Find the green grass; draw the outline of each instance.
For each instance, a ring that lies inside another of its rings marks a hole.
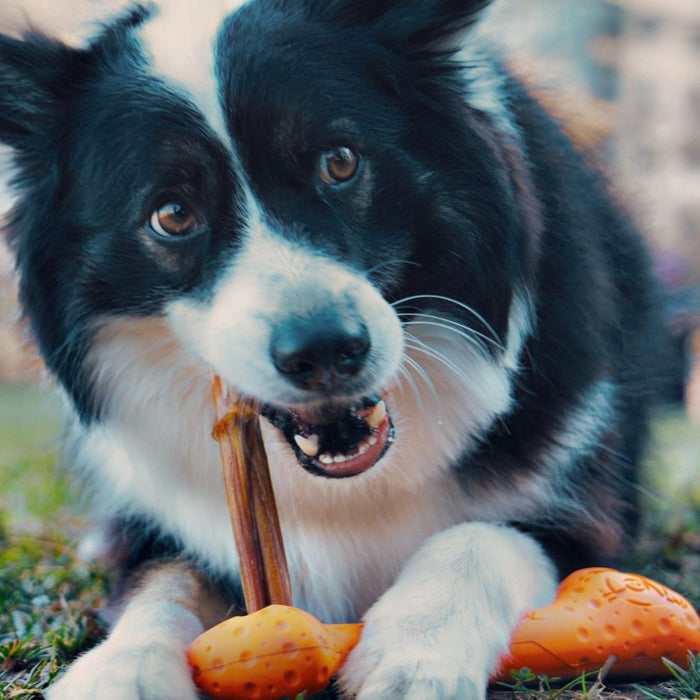
[[[99,572],[79,562],[68,544],[60,538],[48,540],[28,535],[15,535],[0,529],[0,698],[34,698],[48,685],[56,674],[82,650],[88,647],[102,636],[104,631],[97,622],[94,611],[102,602],[103,580]]]
[[[513,682],[498,684],[507,691],[491,693],[490,700],[647,700],[689,700],[700,698],[700,657],[689,652],[687,669],[682,668],[672,662],[664,660],[672,680],[662,683],[641,685],[637,683],[613,688],[606,687],[604,669],[600,672],[588,673],[567,682],[541,674],[536,674],[525,668],[513,673]]]
[[[76,541],[85,524],[68,482],[56,465],[59,405],[38,389],[0,386],[0,697],[7,700],[41,698],[41,693],[66,664],[105,635],[95,613],[103,601],[107,584],[102,572],[79,561],[75,554]],[[696,607],[700,609],[700,428],[688,424],[679,411],[664,411],[654,425],[655,448],[647,463],[644,529],[638,547],[631,553],[625,567],[656,579],[687,596]],[[567,683],[521,671],[507,687],[493,688],[490,700],[524,700],[535,698],[557,700],[634,700],[700,697],[700,661],[694,656],[688,671],[672,669],[674,675],[665,683],[606,687],[605,677],[583,676]]]
[[[664,658],[671,680],[661,683],[643,685],[638,683],[612,688],[606,687],[605,677],[606,671],[605,667],[598,672],[587,673],[566,682],[543,674],[536,674],[526,668],[512,673],[513,679],[511,683],[499,682],[499,686],[508,692],[491,693],[491,700],[513,698],[519,700],[646,700],[688,700],[700,698],[700,656],[689,651],[686,669]]]
[[[90,646],[103,634],[94,612],[102,602],[104,579],[98,571],[82,563],[76,558],[74,537],[85,524],[78,515],[73,493],[57,466],[56,459],[60,423],[58,403],[40,389],[0,386],[0,697],[7,700],[37,698],[58,672],[82,650]]]
[[[656,688],[646,688],[639,685],[634,685],[644,696],[656,700],[666,700],[670,698],[700,698],[700,655],[689,654],[687,669],[682,668],[666,659],[665,663],[671,674],[672,680]]]
[[[583,700],[592,700],[602,697],[604,686],[601,674],[595,672],[582,674],[578,677],[566,682],[556,678],[550,677],[545,674],[535,674],[529,669],[523,668],[513,674],[513,681],[509,683],[499,682],[498,686],[507,689],[510,695],[520,698],[546,698],[550,700],[562,700],[573,695]]]
[[[74,494],[56,466],[60,430],[59,407],[57,400],[38,388],[28,388],[0,385],[0,512],[4,512],[11,520],[11,527],[24,532],[41,531],[43,524],[50,520],[59,525],[73,525],[75,515],[71,515],[69,509],[73,502]]]

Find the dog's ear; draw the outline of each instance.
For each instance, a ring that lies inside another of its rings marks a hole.
[[[56,128],[64,123],[70,108],[70,102],[81,90],[86,81],[93,75],[100,58],[110,51],[119,49],[133,28],[145,22],[155,11],[149,4],[136,4],[104,28],[101,34],[87,48],[73,48],[37,32],[29,31],[20,39],[0,34],[0,142],[5,143],[21,153],[31,153],[46,146]]]
[[[383,43],[398,51],[411,51],[451,45],[453,40],[478,20],[482,12],[493,0],[307,0],[308,5],[314,7],[341,25],[369,28]]]
[[[61,119],[62,107],[71,91],[75,89],[77,76],[84,70],[83,52],[73,49],[39,34],[27,34],[22,40],[0,34],[0,141],[25,154],[30,154],[45,149]]]

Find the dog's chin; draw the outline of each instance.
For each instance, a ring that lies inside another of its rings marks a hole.
[[[309,472],[315,475],[332,478],[345,478],[359,475],[371,469],[386,453],[394,440],[394,429],[387,403],[376,394],[351,403],[331,402],[319,405],[299,406],[292,408],[266,407],[262,413],[282,435],[292,448],[300,465]]]

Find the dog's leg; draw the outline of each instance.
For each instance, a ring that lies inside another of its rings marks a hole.
[[[191,641],[207,627],[223,619],[226,612],[224,601],[202,574],[184,562],[172,562],[154,567],[147,571],[128,600],[121,616],[107,639],[97,647],[84,655],[48,691],[48,700],[195,700],[197,696],[184,653]]]
[[[406,700],[476,700],[484,697],[489,676],[506,650],[513,627],[527,609],[552,601],[555,593],[556,579],[553,565],[535,541],[511,528],[479,523],[467,523],[452,528],[431,538],[409,561],[395,583],[365,615],[366,626],[360,642],[342,669],[340,685],[348,695],[366,700],[389,700],[399,698]]]

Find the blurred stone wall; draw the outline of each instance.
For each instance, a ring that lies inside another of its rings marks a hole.
[[[621,78],[621,95],[616,123],[616,165],[622,183],[633,202],[634,209],[646,223],[645,228],[659,255],[684,260],[688,281],[700,282],[700,2],[688,0],[624,0],[625,20],[620,44],[619,67]]]
[[[20,319],[16,298],[16,282],[12,269],[12,264],[9,253],[6,247],[0,245],[0,379],[19,381],[37,381],[41,375],[41,365],[24,323]]]
[[[659,275],[666,286],[673,328],[687,363],[684,390],[684,399],[689,417],[700,424],[700,2],[688,0],[618,0],[625,12],[619,55],[621,90],[615,134],[615,163],[620,182],[645,233],[653,246]]]
[[[115,4],[122,0],[0,0],[0,31],[18,35],[27,24],[55,35],[69,42],[79,42],[82,37],[94,31],[97,21],[112,12]],[[17,304],[16,283],[11,257],[0,235],[0,381],[30,382],[37,381],[42,375],[41,363],[33,345],[26,324],[22,322]],[[9,174],[9,156],[7,150],[0,149],[0,229],[12,202],[7,185]]]
[[[602,155],[613,179],[662,263],[676,262],[675,266],[666,265],[667,276],[679,275],[675,282],[688,286],[700,281],[700,0],[500,0],[493,13],[492,36],[514,56],[516,70],[530,72],[541,87],[545,102],[579,130],[585,145],[603,143]],[[585,129],[592,130],[594,138],[586,138]]]

